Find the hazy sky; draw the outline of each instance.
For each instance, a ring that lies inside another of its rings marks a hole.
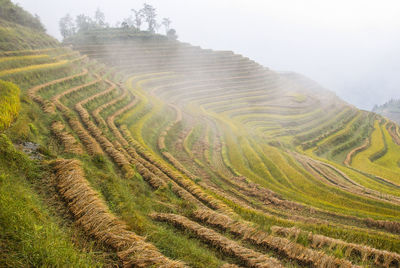
[[[206,48],[229,50],[242,54],[274,70],[295,71],[303,74],[334,91],[345,100],[361,108],[370,109],[375,104],[381,104],[391,98],[400,98],[400,0],[220,0],[147,0],[146,2],[156,7],[159,18],[168,17],[173,21],[172,27],[176,29],[179,36],[179,40]],[[68,13],[74,16],[81,13],[93,16],[95,9],[99,8],[106,14],[106,20],[113,25],[117,22],[130,15],[131,8],[141,8],[144,1],[106,0],[13,0],[27,10],[40,16],[50,34],[59,38],[58,19]]]

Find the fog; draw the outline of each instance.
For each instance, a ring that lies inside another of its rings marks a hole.
[[[158,18],[169,17],[172,21],[172,28],[176,29],[180,41],[186,42],[206,48],[222,50],[232,50],[236,53],[242,54],[269,68],[280,71],[294,71],[305,75],[331,90],[346,101],[363,109],[371,109],[374,104],[381,104],[392,98],[400,98],[400,1],[394,0],[338,0],[334,1],[328,0],[215,0],[150,0],[145,1],[157,8]],[[109,0],[71,0],[65,1],[43,0],[12,0],[27,10],[40,16],[49,34],[61,39],[58,29],[58,20],[67,13],[75,16],[81,13],[93,16],[96,9],[100,8],[106,15],[106,20],[113,26],[119,21],[129,16],[131,8],[141,8],[143,1]]]

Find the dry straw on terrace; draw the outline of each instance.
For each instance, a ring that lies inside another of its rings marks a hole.
[[[76,160],[62,160],[57,160],[53,163],[56,179],[56,186],[60,195],[62,196],[71,212],[77,221],[87,233],[99,241],[115,249],[123,262],[125,267],[147,267],[151,266],[162,267],[185,267],[181,262],[173,261],[162,255],[152,244],[145,242],[143,237],[139,236],[128,230],[127,226],[110,213],[106,205],[95,191],[90,186],[86,180],[80,162]]]
[[[233,264],[232,264],[227,263],[223,265],[219,268],[240,268],[240,266]]]
[[[82,105],[85,101],[80,102],[75,105],[75,109],[78,113],[89,131],[93,137],[97,140],[104,150],[113,160],[123,171],[126,177],[131,177],[135,174],[129,162],[122,153],[115,149],[112,143],[106,138],[102,132],[90,119],[90,117],[86,109],[84,109]]]
[[[206,223],[228,231],[243,238],[253,244],[274,250],[278,253],[287,257],[292,260],[296,261],[303,265],[310,265],[314,267],[355,267],[349,261],[333,257],[328,255],[323,252],[313,250],[296,243],[292,242],[288,239],[270,235],[262,231],[260,231],[252,227],[250,227],[248,223],[243,223],[233,220],[227,216],[219,214],[210,210],[197,210],[194,215],[196,218]]]
[[[140,155],[175,182],[178,185],[202,202],[214,209],[223,211],[227,213],[232,213],[232,210],[223,203],[222,202],[207,194],[198,186],[192,181],[182,177],[181,174],[172,169],[166,165],[162,164],[159,160],[154,159],[154,157],[145,150],[138,142],[134,140],[126,126],[121,126],[121,130],[129,144],[133,146],[134,148]]]
[[[114,161],[123,171],[126,177],[131,177],[135,174],[133,170],[129,163],[121,152],[118,151],[114,148],[112,143],[105,137],[101,131],[90,119],[88,112],[83,107],[83,105],[94,99],[110,92],[115,89],[113,85],[110,88],[103,92],[98,93],[89,97],[75,105],[75,109],[79,114],[83,122],[86,126],[89,131],[95,138]],[[72,117],[70,117],[70,123],[72,128],[76,131],[78,135],[88,148],[88,151],[101,151],[101,148],[94,148],[94,144],[98,145],[96,141],[85,131],[78,120],[71,122]],[[70,89],[52,98],[57,106],[66,116],[70,116],[68,108],[59,101],[60,98],[67,95],[78,91],[86,87],[94,85],[100,82],[101,80],[100,78],[96,80]]]
[[[65,127],[64,124],[58,121],[54,121],[51,126],[51,129],[57,138],[62,144],[64,148],[64,152],[69,153],[78,154],[82,154],[83,150],[81,146],[72,134],[66,131],[64,131]]]
[[[136,166],[136,171],[155,189],[166,186],[165,182],[169,180],[160,170],[140,157],[133,148],[131,148],[129,144],[116,127],[114,123],[115,118],[130,109],[136,104],[137,100],[133,99],[129,104],[119,109],[107,118],[107,125],[118,140],[122,143],[123,147],[115,141],[113,145],[116,150],[115,152],[109,145],[108,148],[108,152],[114,156],[113,159],[120,161],[122,155],[131,163]],[[90,99],[87,99],[76,105],[76,108],[80,114],[83,121],[90,125],[91,132],[96,138],[102,140],[101,144],[105,146],[111,144],[105,138],[100,135],[101,133],[99,129],[95,127],[93,123],[89,121],[89,114],[83,109],[82,105],[93,99],[93,95]],[[93,113],[96,122],[105,124],[104,119],[100,117],[100,112],[121,100],[121,97],[127,97],[126,90],[124,90],[124,93],[118,98],[104,104],[96,109]],[[176,188],[178,187],[174,182],[172,186],[173,191],[181,196],[188,197],[188,193]],[[104,80],[110,85],[110,88],[114,88],[115,84],[108,80]],[[193,197],[189,201],[195,201]],[[103,93],[99,93],[98,96],[105,94]]]
[[[357,147],[352,150],[346,155],[346,160],[345,158],[344,163],[346,166],[350,166],[353,158],[356,154],[368,148],[369,144],[369,138],[366,138],[364,142],[361,146]]]
[[[235,257],[241,260],[246,266],[251,267],[266,267],[277,268],[284,266],[276,259],[265,255],[248,248],[246,248],[231,240],[223,236],[211,229],[204,227],[197,223],[190,220],[185,217],[179,215],[173,214],[154,213],[150,216],[155,220],[168,222],[180,228],[189,230],[197,235],[201,239],[224,252],[224,253]]]
[[[85,68],[81,73],[62,78],[45,83],[34,87],[28,90],[28,95],[35,101],[41,105],[45,112],[50,113],[55,113],[55,105],[66,117],[71,127],[77,134],[79,138],[85,146],[89,154],[94,155],[98,154],[102,154],[102,150],[97,143],[87,132],[76,118],[72,116],[69,109],[58,100],[64,96],[80,89],[91,85],[97,81],[89,83],[72,88],[57,95],[52,98],[52,102],[45,100],[37,94],[40,90],[42,90],[47,87],[57,84],[66,82],[77,78],[86,76],[88,72]]]
[[[308,232],[308,238],[312,244],[313,247],[318,248],[326,247],[333,248],[338,247],[342,249],[347,257],[348,257],[354,254],[355,255],[361,256],[362,261],[373,260],[375,265],[385,267],[400,267],[400,255],[396,253],[383,250],[379,250],[368,246],[358,244],[350,243],[337,239],[332,238],[321,235],[313,234]],[[306,234],[307,233],[295,227],[289,228],[274,226],[271,228],[274,233],[287,237],[295,237],[302,233]]]
[[[197,178],[181,164],[173,155],[166,151],[166,147],[165,140],[168,133],[175,125],[182,121],[182,112],[177,106],[170,104],[169,106],[173,108],[174,109],[176,113],[176,117],[174,121],[169,124],[160,134],[160,135],[158,139],[158,147],[161,152],[166,159],[176,168],[181,172],[187,176],[192,179],[193,179]]]
[[[248,180],[244,177],[232,177],[231,180],[237,187],[241,191],[249,196],[253,196],[264,202],[266,204],[270,204],[270,205],[294,211],[305,211],[309,212],[313,214],[318,213],[317,215],[327,215],[335,217],[339,217],[348,219],[352,221],[356,221],[365,225],[376,228],[383,229],[390,232],[400,234],[400,223],[398,222],[377,220],[371,219],[366,219],[353,216],[338,214],[333,212],[320,209],[308,206],[302,204],[287,200],[282,199],[274,192]],[[380,196],[380,198],[385,198],[385,200],[390,200],[398,202],[398,198],[392,196],[386,195],[384,196]],[[303,217],[298,215],[294,216],[299,219]],[[294,157],[305,157],[295,154]],[[315,220],[309,218],[310,222]],[[322,222],[318,220],[314,222]]]
[[[58,110],[60,110],[67,119],[71,127],[85,146],[89,154],[94,155],[101,154],[103,153],[100,146],[93,137],[89,135],[89,134],[76,117],[72,113],[68,107],[67,107],[59,101],[62,97],[73,92],[74,92],[98,82],[99,81],[94,81],[72,88],[57,95],[52,98],[53,103],[54,103]]]
[[[240,190],[247,195],[252,196],[257,198],[263,202],[268,205],[269,204],[287,209],[294,210],[300,210],[305,209],[303,205],[290,201],[282,199],[274,192],[248,180],[244,177],[232,177],[231,180],[238,188]]]
[[[28,96],[35,101],[40,104],[43,109],[48,113],[54,113],[55,109],[53,104],[47,100],[44,100],[41,96],[37,95],[37,93],[45,88],[53,85],[62,83],[73,80],[73,79],[86,76],[89,70],[85,69],[81,72],[81,73],[62,78],[45,83],[34,87],[28,90]]]
[[[106,103],[105,103],[93,110],[92,114],[98,124],[106,125],[106,123],[102,117],[100,115],[101,111],[105,110],[107,108],[112,106],[128,97],[128,93],[125,89],[123,93],[120,97],[119,97],[112,100]],[[130,106],[129,108],[131,108]]]
[[[364,187],[355,181],[350,178],[344,173],[330,164],[323,162],[317,161],[307,157],[296,156],[296,159],[303,165],[306,170],[316,178],[326,183],[336,187],[341,188],[346,191],[378,200],[388,201],[395,204],[400,204],[400,198],[395,196],[384,194],[378,191]],[[380,228],[388,229],[384,227],[380,227]]]
[[[167,182],[171,184],[172,191],[184,199],[192,203],[197,205],[202,206],[202,204],[188,192],[177,184],[172,180],[157,167],[137,153],[136,151],[127,140],[116,127],[114,122],[116,117],[119,116],[133,107],[137,103],[137,99],[133,99],[130,103],[125,106],[120,108],[107,118],[107,124],[110,129],[114,135],[120,141],[124,148],[119,150],[119,151],[128,153],[127,158],[131,163],[135,165],[136,169],[147,182],[154,188],[164,187]],[[97,122],[105,122],[99,115],[100,111],[115,104],[120,98],[111,101],[101,106],[101,109],[96,110],[96,114],[95,118]],[[123,97],[127,95],[127,91],[123,88],[124,93],[120,96]],[[129,139],[137,144],[133,139],[129,132]],[[106,82],[112,84],[111,82],[106,80]],[[128,132],[126,128],[125,127],[125,131]]]
[[[138,99],[133,99],[130,103],[125,106],[120,108],[107,118],[107,124],[114,135],[121,143],[121,144],[114,142],[114,148],[118,151],[123,154],[126,159],[136,167],[137,172],[155,189],[165,186],[167,181],[172,184],[172,190],[181,197],[193,203],[200,203],[186,191],[180,187],[174,182],[169,179],[163,172],[137,154],[136,150],[132,148],[126,139],[122,136],[120,132],[116,127],[114,122],[115,118],[132,108],[136,103]],[[115,104],[123,99],[127,96],[127,91],[123,88],[123,94],[118,98],[104,104],[94,110],[93,115],[97,123],[106,125],[106,123],[100,115],[101,111]],[[87,113],[81,107],[76,107],[80,110],[80,114],[87,120],[89,118]],[[110,86],[114,87],[116,85],[109,80],[105,80]]]

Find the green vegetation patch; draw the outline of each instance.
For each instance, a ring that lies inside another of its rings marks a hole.
[[[31,160],[26,156],[15,149],[8,137],[4,134],[0,134],[0,231],[0,267],[58,267],[63,266],[86,267],[102,266],[94,260],[94,254],[82,252],[74,244],[71,238],[72,235],[70,230],[58,224],[56,219],[50,213],[48,208],[40,197],[33,189],[29,181],[36,181],[40,180],[43,173],[37,163]]]
[[[18,115],[20,108],[20,91],[19,87],[12,83],[0,80],[0,131],[1,131],[9,127],[13,121]]]

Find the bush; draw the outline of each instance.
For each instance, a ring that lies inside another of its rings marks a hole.
[[[10,0],[0,0],[0,18],[4,19],[8,21],[13,22],[42,32],[46,31],[40,20],[37,16],[34,16],[27,12],[22,8],[17,5],[13,4]]]
[[[0,80],[0,131],[1,131],[9,127],[18,114],[20,109],[20,89],[13,83]]]

